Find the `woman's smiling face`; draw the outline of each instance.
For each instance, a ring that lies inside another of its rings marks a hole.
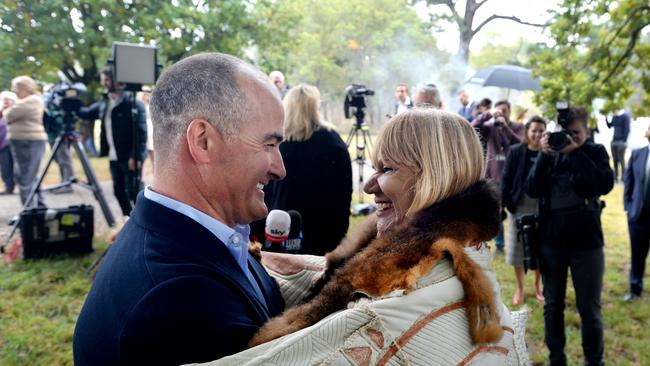
[[[380,160],[375,168],[376,171],[366,183],[363,190],[367,193],[375,195],[375,201],[377,208],[376,214],[378,219],[377,226],[378,234],[384,232],[394,225],[402,222],[414,199],[414,188],[416,180],[415,170],[410,167]]]

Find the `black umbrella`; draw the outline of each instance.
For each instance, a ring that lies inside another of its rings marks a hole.
[[[540,82],[539,79],[534,79],[530,70],[522,67],[510,65],[495,65],[480,70],[466,82],[471,83],[478,84],[485,87],[490,86],[520,90],[541,90]]]

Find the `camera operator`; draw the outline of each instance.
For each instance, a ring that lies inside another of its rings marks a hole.
[[[132,110],[132,102],[130,94],[123,90],[123,85],[113,82],[112,70],[108,68],[101,71],[100,75],[101,83],[104,87],[106,92],[103,98],[87,108],[81,108],[78,114],[79,117],[90,120],[100,119],[102,122],[100,140],[100,156],[109,156],[110,170],[113,182],[114,194],[120,205],[123,215],[128,216],[130,214],[138,192],[141,188],[141,179],[136,164],[143,162],[147,155],[146,144],[147,138],[146,115],[144,106],[141,101],[136,101],[137,114],[134,121]],[[138,131],[137,140],[134,144],[134,123]],[[135,178],[139,181],[137,189],[132,183]]]
[[[582,343],[587,365],[601,365],[603,356],[603,333],[600,301],[604,268],[604,243],[600,219],[601,203],[599,196],[606,194],[613,188],[613,172],[609,165],[609,157],[604,146],[589,141],[588,114],[584,108],[569,108],[566,121],[558,120],[565,130],[558,136],[567,145],[557,144],[557,140],[546,133],[541,140],[541,151],[525,183],[525,190],[529,196],[540,199],[540,270],[543,281],[545,302],[544,306],[545,338],[550,354],[550,365],[566,365],[564,323],[565,295],[568,269],[570,268],[576,295],[577,306],[582,322]]]
[[[44,101],[45,111],[43,118],[43,122],[48,138],[48,142],[51,148],[53,148],[57,138],[63,133],[64,129],[63,117],[58,107],[54,101],[56,97],[56,85],[49,84],[48,88],[44,88],[44,92],[43,97]],[[55,156],[55,161],[59,166],[62,184],[74,178],[74,170],[70,150],[70,145],[66,143],[58,149]],[[73,191],[70,186],[64,186],[51,191],[56,194],[69,193]]]

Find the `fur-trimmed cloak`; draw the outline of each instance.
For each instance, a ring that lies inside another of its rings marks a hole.
[[[328,267],[322,279],[315,286],[315,295],[307,302],[289,310],[265,324],[251,341],[250,346],[261,344],[312,325],[330,314],[346,308],[347,304],[361,294],[373,298],[381,297],[395,290],[411,290],[419,278],[425,275],[444,257],[451,257],[456,277],[462,282],[464,293],[464,302],[468,317],[471,339],[476,345],[494,342],[501,338],[502,330],[495,302],[494,290],[476,263],[471,260],[462,249],[467,246],[478,245],[498,234],[500,219],[500,201],[496,189],[488,182],[480,181],[464,191],[441,201],[423,210],[402,224],[376,238],[376,220],[372,218],[363,223],[357,231],[326,256]]]

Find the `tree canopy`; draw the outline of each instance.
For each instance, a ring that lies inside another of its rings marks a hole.
[[[245,1],[227,0],[194,1],[190,0],[158,1],[62,0],[9,0],[0,4],[0,74],[0,83],[7,86],[10,79],[19,74],[27,74],[44,81],[54,81],[58,79],[57,71],[62,72],[68,80],[97,86],[97,75],[109,57],[113,40],[157,45],[162,62],[174,62],[189,54],[204,51],[218,51],[241,56],[244,48],[253,36],[253,30],[258,30],[248,9],[251,4]]]
[[[541,77],[543,90],[536,95],[536,102],[546,106],[546,110],[552,113],[554,102],[567,99],[573,105],[580,105],[592,109],[596,99],[601,98],[604,102],[597,112],[609,113],[629,105],[635,115],[648,115],[650,111],[650,36],[644,32],[650,24],[650,4],[634,0],[621,0],[617,1],[599,0],[590,1],[576,0],[564,0],[560,5],[560,10],[555,12],[550,32],[553,42],[545,46],[532,57],[533,71]]]

